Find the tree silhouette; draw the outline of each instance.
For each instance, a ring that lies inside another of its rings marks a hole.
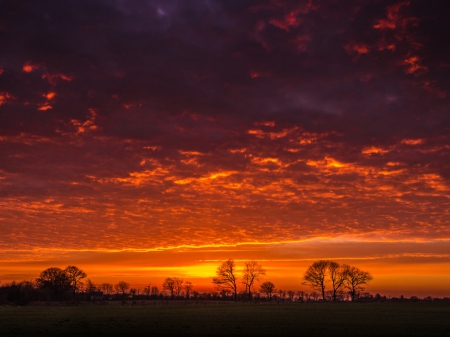
[[[253,285],[254,281],[259,281],[262,277],[262,276],[266,275],[266,270],[261,267],[263,266],[259,265],[256,261],[249,261],[251,262],[246,262],[244,267],[243,274],[243,279],[242,283],[244,284],[246,288],[246,292],[248,293],[248,298],[251,299],[252,291],[251,293],[251,288]]]
[[[299,300],[302,302],[304,301],[305,293],[304,291],[297,291],[296,294]]]
[[[234,260],[230,259],[224,262],[218,267],[216,271],[217,277],[213,278],[213,283],[220,289],[228,289],[232,291],[234,295],[234,300],[237,301],[237,285],[235,273],[235,265]]]
[[[271,282],[265,282],[260,285],[259,293],[260,292],[266,295],[269,301],[271,300],[272,296],[272,294],[276,291],[275,289],[275,285]]]
[[[318,297],[319,299],[319,294],[314,291],[308,296],[314,300],[312,301],[317,301]]]
[[[151,290],[151,283],[149,283],[149,285],[144,288],[144,293],[146,294],[147,298],[148,299],[149,299]]]
[[[182,292],[184,280],[179,278],[173,278],[175,282],[175,293],[178,299],[178,296],[179,298]]]
[[[232,293],[230,289],[221,289],[219,295],[220,293],[221,298],[225,299],[226,298],[228,297],[230,293]]]
[[[151,288],[151,292],[152,296],[157,296],[159,294],[159,290],[157,286],[152,286]]]
[[[336,302],[337,293],[339,292],[342,287],[343,287],[347,277],[347,268],[344,266],[340,266],[337,262],[331,261],[329,261],[328,266],[329,273],[330,275],[330,279],[332,283],[332,289],[333,287],[332,293],[333,301]]]
[[[75,295],[76,293],[82,285],[82,281],[81,280],[87,277],[87,274],[82,270],[75,266],[69,265],[64,271],[69,282],[69,284],[72,289],[73,300],[75,300]]]
[[[295,292],[296,291],[288,290],[287,293],[289,300],[292,301],[294,300]]]
[[[190,298],[190,294],[193,288],[193,286],[192,282],[188,281],[186,281],[185,284],[184,288],[186,292],[186,298],[188,299]]]
[[[323,300],[325,300],[325,289],[326,273],[329,265],[329,261],[323,260],[315,262],[308,268],[303,277],[304,282],[301,283],[310,286],[314,289],[321,291]]]
[[[356,267],[352,266],[344,265],[346,272],[345,288],[349,289],[349,292],[353,301],[354,301],[358,292],[365,289],[360,285],[366,284],[373,279],[369,272],[363,271]]]
[[[87,293],[91,293],[95,291],[97,287],[97,286],[92,280],[88,279],[86,281],[86,291]]]
[[[123,281],[119,281],[115,286],[115,290],[118,292],[121,292],[123,297],[125,297],[125,292],[130,288],[130,284],[127,282]]]
[[[173,279],[171,278],[166,278],[162,284],[162,289],[168,291],[173,299],[174,296],[175,288],[175,283]]]
[[[41,272],[39,278],[36,279],[36,282],[39,288],[44,289],[48,289],[53,292],[57,299],[60,299],[62,292],[70,289],[70,281],[67,276],[65,272],[61,269],[56,267],[51,267]]]
[[[112,293],[113,291],[113,285],[109,283],[103,283],[100,285],[100,289],[101,289],[103,293],[108,295]]]
[[[357,294],[364,289],[361,285],[366,284],[373,279],[369,272],[363,271],[353,266],[345,265],[339,265],[336,261],[320,260],[321,261],[314,262],[307,270],[304,275],[302,284],[308,285],[317,290],[321,290],[322,297],[325,301],[325,285],[327,274],[328,272],[330,281],[331,281],[332,289],[329,293],[329,297],[336,301],[338,296],[342,297],[343,292],[342,288],[348,289],[352,299],[355,300]]]
[[[182,290],[182,286],[184,281],[183,279],[175,278],[166,278],[163,283],[162,286],[163,290],[169,291],[172,298],[180,296]]]

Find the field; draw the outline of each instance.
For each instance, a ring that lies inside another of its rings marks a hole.
[[[129,302],[125,305],[118,304],[44,305],[10,306],[0,306],[0,336],[144,336],[173,334],[184,335],[212,334],[217,335],[281,335],[322,336],[442,336],[450,334],[450,302],[390,303],[304,303],[282,304],[270,303],[248,304],[243,303],[171,304],[155,304],[151,303],[133,305]]]

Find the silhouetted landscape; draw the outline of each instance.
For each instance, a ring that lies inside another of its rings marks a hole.
[[[268,272],[256,261],[245,262],[243,270],[237,269],[234,261],[230,259],[221,263],[212,282],[217,288],[217,292],[197,292],[191,282],[175,277],[166,278],[160,287],[148,285],[144,290],[132,289],[127,281],[120,281],[114,285],[108,283],[96,284],[78,267],[72,266],[62,269],[54,267],[44,270],[36,280],[30,281],[14,282],[0,286],[0,325],[6,334],[23,335],[77,335],[81,334],[106,335],[132,334],[136,335],[173,333],[182,334],[235,334],[258,335],[282,333],[293,334],[332,334],[360,335],[363,330],[365,335],[415,335],[419,334],[440,335],[449,329],[450,298],[387,297],[379,294],[372,295],[361,287],[374,279],[370,274],[355,267],[326,260],[315,261],[304,273],[304,284],[314,289],[310,292],[277,289],[271,281],[261,282],[256,292],[256,285]]]
[[[0,337],[33,336],[271,335],[290,336],[445,336],[450,332],[450,7],[445,1],[408,0],[0,0]]]
[[[217,291],[199,293],[191,282],[177,277],[167,277],[160,286],[150,284],[143,289],[132,288],[129,282],[120,281],[116,284],[104,283],[98,284],[93,282],[82,269],[71,265],[64,269],[52,267],[41,272],[37,279],[29,281],[12,282],[0,285],[0,304],[26,305],[35,302],[43,303],[62,302],[69,304],[78,304],[82,302],[102,303],[119,301],[123,304],[165,304],[181,302],[185,304],[205,301],[220,302],[228,301],[290,303],[323,302],[440,302],[450,301],[450,298],[442,298],[429,296],[421,298],[414,296],[407,298],[403,296],[395,297],[365,292],[363,286],[367,285],[373,278],[369,272],[345,264],[341,265],[334,261],[324,260],[316,261],[305,271],[302,284],[311,287],[311,292],[277,289],[271,281],[262,281],[263,277],[267,276],[267,271],[256,261],[244,262],[244,268],[238,269],[233,259],[226,260],[217,268],[216,276],[212,278],[212,282],[216,287]]]

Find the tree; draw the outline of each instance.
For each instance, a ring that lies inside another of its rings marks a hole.
[[[182,292],[184,280],[182,279],[177,278],[173,278],[175,283],[175,293],[178,299],[178,296],[179,298]]]
[[[291,302],[294,300],[295,292],[291,290],[287,291],[287,293],[288,297]]]
[[[186,292],[186,298],[188,299],[190,298],[190,294],[193,288],[193,286],[192,282],[188,281],[186,281],[184,288]]]
[[[86,282],[86,291],[87,293],[91,293],[96,290],[97,287],[96,284],[89,279],[87,279]]]
[[[151,289],[151,293],[153,296],[157,296],[159,294],[159,290],[157,286],[152,286]]]
[[[66,274],[62,269],[55,267],[51,267],[41,272],[39,278],[36,279],[36,282],[39,288],[44,289],[48,289],[53,292],[57,299],[60,299],[62,292],[70,289],[70,282]]]
[[[173,299],[174,296],[175,288],[175,286],[174,282],[172,278],[166,278],[162,284],[162,289],[168,291]]]
[[[369,272],[363,271],[356,267],[352,266],[344,265],[346,273],[345,288],[349,289],[350,294],[353,302],[355,300],[356,296],[359,292],[365,289],[360,285],[366,284],[373,279]]]
[[[325,300],[325,287],[326,273],[329,265],[329,261],[323,260],[315,262],[308,268],[303,277],[304,282],[301,284],[307,285],[317,290],[321,290],[323,300]]]
[[[83,284],[81,280],[87,277],[87,274],[82,270],[75,266],[69,265],[64,271],[65,274],[69,282],[70,287],[72,288],[73,300],[75,300],[75,295],[76,293],[82,285]]]
[[[253,285],[254,281],[259,281],[262,277],[262,276],[266,275],[266,270],[261,267],[263,266],[259,265],[256,261],[249,261],[251,262],[246,262],[245,265],[243,272],[243,279],[242,283],[246,286],[246,291],[248,294],[249,299],[251,299],[252,291],[251,293],[251,288]]]
[[[220,293],[219,293],[221,297],[221,298],[225,299],[228,298],[230,293],[232,293],[230,289],[221,289]]]
[[[101,289],[103,293],[108,295],[112,293],[113,291],[113,285],[109,283],[103,283],[100,285],[100,289]]]
[[[336,302],[337,295],[340,290],[344,285],[347,275],[347,271],[346,273],[347,268],[343,266],[340,266],[337,262],[331,261],[329,261],[328,268],[332,285],[333,290],[332,291],[332,297],[334,302]]]
[[[147,298],[148,299],[149,299],[151,290],[151,283],[149,283],[149,285],[144,288],[144,293],[146,294]]]
[[[303,291],[297,291],[296,294],[298,298],[299,301],[303,302],[305,297],[305,292]]]
[[[312,301],[317,301],[319,297],[319,294],[314,291],[308,296],[314,300]]]
[[[8,284],[0,284],[0,302],[7,301],[11,302],[16,301],[19,305],[23,305],[36,298],[37,293],[36,291],[35,284],[31,281],[24,281],[18,282],[14,281]]]
[[[121,292],[123,297],[125,297],[125,292],[130,288],[130,284],[127,282],[123,281],[119,281],[115,286],[115,290],[118,292]]]
[[[285,291],[281,289],[278,290],[278,295],[279,299],[283,299],[284,300],[286,296],[286,291]]]
[[[265,282],[261,284],[259,291],[260,292],[266,295],[269,301],[271,300],[272,296],[272,294],[276,291],[275,288],[274,284],[271,282]]]
[[[228,289],[232,291],[234,296],[234,300],[237,301],[237,283],[235,273],[235,265],[234,260],[230,259],[224,262],[218,267],[216,271],[217,277],[213,278],[213,283],[220,289]]]
[[[163,290],[165,290],[169,291],[172,298],[174,298],[176,294],[177,298],[181,293],[184,280],[183,279],[175,278],[166,278],[163,283],[162,286]]]

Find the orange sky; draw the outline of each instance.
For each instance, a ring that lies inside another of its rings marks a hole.
[[[350,264],[371,272],[375,279],[365,288],[369,292],[392,296],[448,296],[450,256],[448,252],[448,242],[443,241],[425,242],[381,242],[357,241],[353,238],[340,237],[336,239],[325,238],[315,239],[299,242],[243,244],[218,246],[189,247],[125,250],[121,251],[104,249],[92,250],[62,249],[37,249],[33,251],[6,251],[1,266],[5,279],[13,280],[32,279],[41,271],[51,265],[63,268],[70,263],[78,266],[88,273],[88,278],[98,284],[105,282],[115,283],[124,279],[140,290],[150,283],[160,288],[165,277],[178,277],[193,282],[195,291],[215,291],[211,282],[217,268],[225,259],[234,258],[240,274],[245,261],[256,260],[268,271],[263,281],[272,281],[279,289],[313,291],[301,283],[303,274],[309,265],[319,259],[332,259],[341,263]]]
[[[181,277],[192,281],[196,290],[213,290],[211,280],[220,262],[232,257],[240,269],[244,261],[257,260],[267,269],[267,279],[283,290],[309,290],[300,283],[307,266],[319,259],[331,259],[370,271],[374,277],[366,291],[395,296],[450,296],[450,124],[448,20],[441,4],[409,1],[378,2],[355,0],[335,3],[313,0],[222,1],[192,2],[179,1],[109,2],[95,0],[86,4],[20,3],[6,0],[0,7],[2,25],[0,43],[8,48],[0,57],[0,282],[36,278],[45,267],[77,265],[96,283],[124,280],[141,289],[150,282],[159,287],[165,277]]]

